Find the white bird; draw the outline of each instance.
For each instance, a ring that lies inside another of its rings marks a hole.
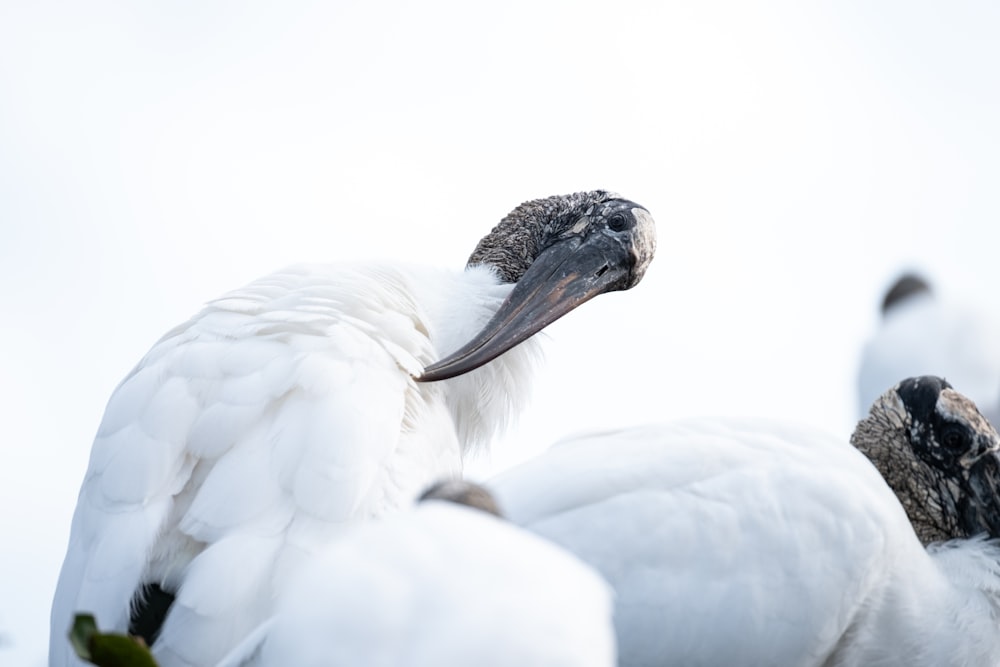
[[[927,280],[914,273],[903,273],[888,290],[882,301],[880,325],[863,347],[857,378],[858,416],[866,414],[870,405],[883,391],[901,378],[929,374],[944,377],[971,398],[995,425],[1000,425],[1000,318],[983,304],[946,298],[933,292]]]
[[[652,258],[655,242],[653,220],[645,209],[612,193],[596,191],[529,201],[516,208],[479,242],[464,272],[364,263],[297,267],[278,272],[220,298],[158,341],[112,394],[95,440],[75,513],[51,614],[50,665],[76,664],[65,637],[74,612],[93,612],[101,629],[145,636],[161,666],[213,664],[272,612],[272,602],[301,560],[336,537],[351,520],[375,517],[401,507],[434,479],[459,474],[464,453],[487,444],[524,406],[537,346],[531,341],[491,361],[599,292],[630,288],[639,282]],[[439,363],[424,364],[472,340]]]
[[[569,550],[597,569],[614,588],[620,666],[686,665],[904,666],[931,667],[1000,665],[1000,545],[974,536],[1000,537],[1000,437],[972,403],[939,378],[908,379],[881,396],[849,442],[808,428],[759,420],[696,419],[584,436],[563,442],[487,484],[511,520]]]
[[[611,588],[592,569],[549,542],[486,512],[432,499],[410,511],[356,525],[312,559],[281,596],[276,613],[217,667],[410,667],[462,665],[481,667],[613,667],[615,659]],[[459,493],[475,493],[478,501],[491,502],[479,487],[458,488]],[[449,498],[438,491],[432,498]]]

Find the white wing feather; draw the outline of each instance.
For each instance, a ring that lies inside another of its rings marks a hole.
[[[594,571],[552,545],[493,516],[434,500],[410,512],[355,527],[309,562],[286,591],[276,613],[218,667],[358,667],[416,667],[428,665],[475,665],[479,667],[521,667],[526,664],[553,667],[611,667],[614,663],[611,592]]]
[[[223,297],[158,342],[111,397],[95,442],[72,525],[70,541],[53,606],[50,664],[73,664],[64,635],[74,611],[92,611],[103,629],[125,631],[130,600],[141,582],[161,582],[180,590],[154,651],[161,664],[212,664],[261,620],[286,575],[309,553],[335,535],[350,518],[376,516],[403,504],[431,480],[460,471],[460,450],[441,384],[419,385],[409,376],[438,355],[428,336],[433,327],[413,296],[413,278],[392,268],[311,267],[286,270]],[[467,325],[477,327],[502,295],[482,300],[483,317]],[[457,279],[434,275],[429,282],[444,288]],[[496,292],[495,279],[485,273],[476,279]]]

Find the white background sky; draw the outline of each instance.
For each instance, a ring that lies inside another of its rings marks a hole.
[[[1000,142],[1000,6],[992,2],[680,2],[507,0],[501,3],[431,2],[69,2],[0,0],[0,397],[4,427],[0,459],[0,666],[42,665],[48,631],[48,611],[92,437],[113,387],[159,336],[215,295],[292,261],[377,257],[460,267],[475,244],[508,210],[525,199],[597,187],[612,189],[648,207],[659,225],[659,253],[642,285],[631,292],[602,297],[554,325],[532,407],[513,433],[494,447],[494,464],[505,465],[571,431],[697,414],[752,414],[794,418],[848,435],[854,415],[854,379],[861,344],[876,324],[876,306],[886,285],[902,267],[924,267],[946,293],[989,300],[998,277]]]

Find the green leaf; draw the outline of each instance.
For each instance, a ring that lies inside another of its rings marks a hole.
[[[99,632],[94,617],[89,614],[77,614],[69,634],[70,641],[76,653],[80,658],[100,667],[157,667],[156,663],[144,642],[140,639],[125,635]]]
[[[71,643],[76,653],[81,659],[89,661],[91,656],[89,648],[91,638],[97,633],[96,620],[93,615],[87,614],[77,614],[74,619],[74,622],[70,630],[69,637]]]

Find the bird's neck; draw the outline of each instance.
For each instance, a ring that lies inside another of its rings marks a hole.
[[[893,583],[885,588],[891,592],[871,604],[863,613],[858,626],[859,638],[837,664],[897,664],[901,656],[913,656],[912,665],[995,665],[1000,647],[1000,544],[982,539],[966,539],[932,545],[927,551],[931,558],[918,558],[908,553],[896,561],[889,576]]]
[[[459,441],[465,454],[484,449],[510,426],[528,404],[533,375],[541,356],[540,336],[534,336],[477,370],[438,383],[444,390],[448,408],[452,415]],[[502,284],[493,270],[483,266],[475,266],[467,269],[435,294],[421,299],[426,308],[430,341],[439,358],[454,351],[473,338],[490,319],[513,288],[512,284]]]

